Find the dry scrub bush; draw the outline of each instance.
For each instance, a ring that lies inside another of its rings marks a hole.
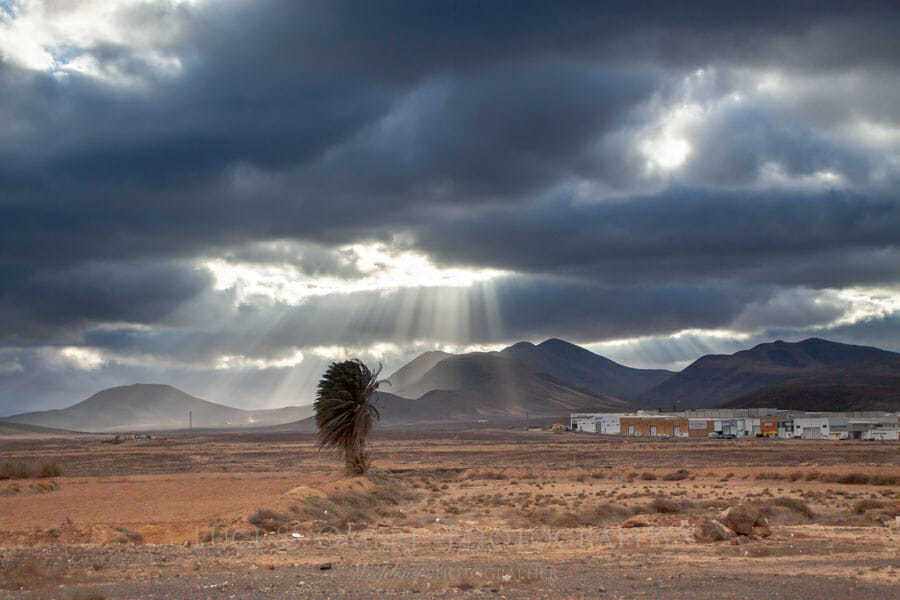
[[[678,514],[694,507],[693,503],[685,501],[679,501],[657,495],[641,512],[667,514]]]
[[[774,507],[782,507],[801,515],[806,518],[811,520],[816,517],[815,513],[806,503],[801,500],[789,497],[777,497],[762,503],[757,503],[756,506],[763,514],[769,516],[775,513]]]
[[[524,528],[539,527],[571,528],[602,525],[623,520],[630,515],[630,511],[622,506],[610,504],[600,504],[582,508],[574,511],[559,508],[543,507],[527,510],[521,510],[510,515],[509,519],[512,526]]]
[[[851,473],[847,474],[825,473],[814,470],[806,472],[797,471],[787,475],[779,473],[761,473],[756,475],[756,480],[783,480],[798,481],[802,479],[809,481],[817,481],[850,485],[866,485],[887,486],[900,485],[900,476],[888,475],[871,475],[863,473]]]
[[[415,498],[415,494],[407,490],[400,484],[383,476],[369,475],[369,479],[376,483],[369,492],[336,492],[324,497],[308,497],[298,506],[290,507],[295,520],[308,520],[313,522],[313,528],[320,532],[343,531],[351,528],[362,529],[380,517],[393,517],[404,518],[405,514],[394,508],[401,503]]]
[[[896,502],[886,501],[874,499],[865,499],[856,502],[853,506],[853,512],[856,514],[864,514],[871,510],[878,510],[882,511],[887,515],[893,517],[900,515],[900,505]]]
[[[286,532],[290,526],[296,523],[296,519],[288,515],[271,510],[264,509],[260,509],[248,519],[250,523],[259,529],[269,532]]]
[[[10,461],[4,461],[0,466],[0,480],[17,479],[42,478],[58,477],[62,472],[60,468],[56,463],[42,462],[36,464],[18,463]]]
[[[507,480],[508,476],[503,472],[488,470],[482,471],[471,471],[466,475],[466,479],[473,480]]]
[[[688,470],[684,469],[678,469],[678,470],[663,475],[662,479],[666,481],[679,481],[688,478],[690,474]]]

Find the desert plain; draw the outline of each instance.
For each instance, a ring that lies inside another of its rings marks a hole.
[[[508,429],[414,430],[379,430],[371,441],[373,468],[366,477],[346,477],[338,456],[319,450],[312,433],[184,432],[153,434],[150,440],[106,435],[57,436],[33,434],[0,438],[0,463],[22,466],[23,474],[7,473],[0,486],[0,598],[240,598],[380,598],[385,597],[518,598],[898,598],[900,588],[900,444],[889,442],[782,440],[656,440]],[[729,508],[752,514],[743,534],[721,525]]]

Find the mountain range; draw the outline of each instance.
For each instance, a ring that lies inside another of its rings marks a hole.
[[[752,348],[729,355],[711,355],[703,356],[683,370],[642,394],[637,400],[638,405],[668,409],[674,407],[681,409],[718,406],[728,403],[732,406],[742,406],[750,402],[781,408],[780,404],[789,401],[799,409],[810,409],[804,403],[785,396],[784,384],[789,381],[795,381],[795,393],[800,390],[796,385],[808,377],[820,379],[839,376],[843,369],[852,368],[857,375],[865,378],[870,369],[865,365],[887,361],[881,371],[900,373],[890,367],[900,355],[872,347],[843,344],[817,338],[811,338],[795,343],[778,341],[758,345]],[[882,404],[881,400],[873,397],[870,401],[860,403],[861,409]],[[755,391],[752,398],[737,400]]]
[[[384,386],[384,390],[391,390],[383,412],[387,421],[455,420],[468,420],[491,417],[517,418],[540,417],[562,417],[573,411],[611,411],[628,409],[628,404],[623,400],[585,388],[534,369],[501,353],[471,353],[460,355],[449,355],[436,363],[416,379],[407,381],[396,389],[392,386]],[[392,376],[389,381],[403,382],[405,372],[399,377]]]
[[[5,422],[70,430],[95,432],[125,430],[151,430],[188,428],[189,418],[195,428],[212,428],[272,425],[306,418],[312,414],[312,406],[287,407],[278,409],[249,411],[211,402],[197,398],[169,385],[153,384],[135,384],[106,389],[68,408],[18,414],[0,421]]]
[[[772,407],[799,410],[900,410],[900,353],[812,338],[794,344],[776,340],[731,355],[704,355],[679,373],[626,367],[569,342],[553,338],[536,345],[523,341],[499,351],[456,354],[437,351],[425,352],[400,368],[383,382],[376,401],[386,424],[409,424],[429,422],[520,422],[535,419],[563,420],[571,412],[621,412],[642,408]],[[309,428],[312,405],[250,411],[202,400],[165,384],[137,384],[104,390],[68,408],[19,414],[0,420],[0,426],[23,425],[81,431],[112,431],[186,428],[190,412],[196,428],[268,427],[306,421],[299,429]]]
[[[820,369],[804,376],[795,377],[768,387],[746,394],[728,402],[724,406],[737,408],[760,407],[775,407],[792,410],[837,411],[900,411],[900,356],[891,357],[849,365]]]
[[[537,345],[526,342],[520,342],[502,350],[500,354],[518,361],[530,367],[537,372],[549,374],[560,380],[600,394],[608,395],[628,401],[636,400],[642,393],[659,384],[675,374],[671,371],[636,369],[622,365],[579,346],[553,337]]]

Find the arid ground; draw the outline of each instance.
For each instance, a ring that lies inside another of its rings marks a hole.
[[[345,478],[338,456],[319,451],[308,434],[176,433],[112,444],[110,436],[0,438],[0,544],[0,598],[376,598],[385,597],[628,598],[898,598],[900,588],[900,443],[752,440],[650,441],[564,433],[480,430],[452,432],[380,432],[372,442],[374,471],[366,478]],[[731,507],[753,515],[745,533],[737,536],[721,512]]]

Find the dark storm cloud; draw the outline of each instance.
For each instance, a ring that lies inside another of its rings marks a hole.
[[[662,336],[685,329],[805,330],[820,328],[849,308],[839,300],[821,298],[821,289],[900,282],[900,212],[898,164],[900,8],[896,2],[723,3],[719,2],[310,2],[266,0],[176,6],[146,3],[120,9],[112,22],[135,35],[59,48],[58,65],[77,57],[96,65],[97,74],[29,71],[8,57],[0,60],[0,343],[15,353],[0,356],[0,395],[25,399],[34,389],[53,394],[171,374],[200,394],[223,374],[210,366],[225,354],[277,360],[296,348],[393,342],[491,343],[558,336],[584,342],[638,336]],[[300,275],[359,280],[366,274],[341,245],[375,240],[425,253],[436,263],[504,269],[515,273],[467,291],[432,287],[313,297],[298,305],[240,300],[236,289],[219,290],[199,261],[216,257],[234,265],[292,265]],[[118,358],[88,373],[52,362],[60,345],[86,346]],[[667,134],[690,144],[684,163],[666,171],[648,149]],[[241,373],[236,389],[277,394],[285,369]],[[882,320],[839,334],[881,341],[892,328]],[[309,358],[290,382],[297,385],[320,364]],[[767,73],[780,77],[776,89],[760,85]],[[689,117],[673,126],[673,115],[684,108]]]
[[[195,297],[211,285],[211,278],[207,272],[176,264],[102,262],[82,264],[71,268],[58,269],[50,268],[32,271],[0,267],[3,276],[0,282],[0,340],[58,340],[59,336],[85,325],[108,322],[156,323],[168,316],[178,306]]]
[[[419,243],[432,254],[451,262],[493,266],[520,271],[566,272],[599,278],[607,283],[670,280],[730,280],[773,281],[823,286],[866,282],[885,274],[897,276],[896,247],[900,242],[900,203],[896,198],[834,192],[822,194],[771,192],[736,192],[676,189],[656,195],[619,202],[587,204],[555,199],[529,207],[501,208],[471,213],[454,221],[425,222]],[[854,256],[867,267],[857,272],[847,272]],[[830,264],[821,262],[824,258],[833,261],[839,250],[855,252]],[[874,264],[860,258],[861,253],[871,254]]]
[[[790,57],[814,69],[819,51],[804,41],[831,29],[867,38],[866,47],[847,54],[854,67],[883,64],[898,41],[879,36],[894,9],[869,4],[850,11],[844,4],[784,7],[727,8],[718,3],[646,7],[628,3],[605,6],[578,3],[506,5],[455,4],[442,7],[399,4],[270,2],[165,13],[177,33],[165,48],[182,56],[184,72],[178,77],[151,76],[151,86],[125,91],[76,73],[61,79],[0,64],[6,94],[0,102],[5,119],[16,124],[0,140],[0,182],[8,192],[2,204],[2,256],[22,259],[75,260],[127,255],[192,255],[200,249],[280,236],[346,241],[404,223],[407,207],[504,200],[516,203],[577,176],[618,187],[633,183],[640,170],[632,129],[649,94],[679,74],[678,67],[663,78],[658,67],[678,63],[687,68],[713,63],[751,64],[788,43],[798,45]],[[763,106],[718,114],[700,136],[688,168],[705,183],[726,184],[752,180],[762,164],[775,159],[794,175],[831,167],[856,181],[872,168],[865,155],[842,148],[801,126],[778,123]],[[111,47],[85,49],[102,63],[121,59]],[[153,11],[133,15],[130,22],[155,22]]]
[[[766,165],[776,164],[789,176],[807,176],[822,172],[838,173],[853,183],[867,185],[874,161],[861,150],[845,146],[813,128],[782,119],[774,108],[763,104],[745,103],[739,106],[716,111],[705,118],[699,130],[694,132],[692,154],[686,166],[688,177],[714,185],[730,185],[753,182],[758,179]]]

